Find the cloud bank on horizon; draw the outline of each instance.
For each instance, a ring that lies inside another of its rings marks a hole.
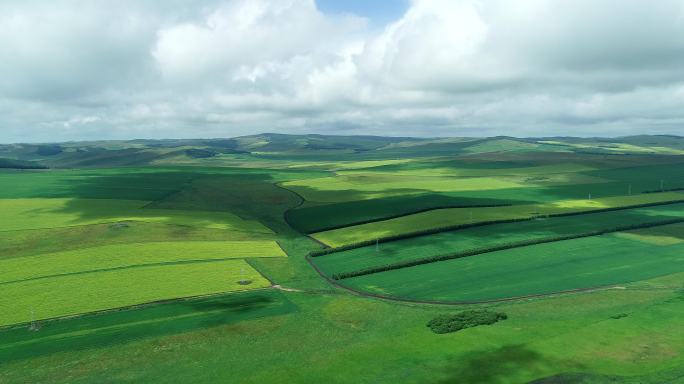
[[[412,0],[403,14],[381,25],[351,11],[329,12],[310,0],[240,0],[170,1],[136,0],[88,2],[78,1],[6,0],[0,6],[0,142],[55,141],[93,139],[227,137],[261,132],[427,136],[485,136],[502,134],[520,136],[580,135],[603,136],[638,134],[684,134],[684,0]]]

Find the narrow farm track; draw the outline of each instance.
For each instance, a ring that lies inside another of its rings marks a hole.
[[[295,195],[298,199],[298,203],[294,206],[287,209],[283,214],[283,220],[287,225],[289,227],[294,231],[299,234],[308,238],[309,239],[325,248],[329,248],[329,246],[315,238],[306,233],[304,233],[296,229],[289,220],[287,213],[291,210],[295,209],[302,206],[306,201],[303,196],[298,193],[283,186],[278,183],[274,183],[275,186],[281,189],[291,193]]]

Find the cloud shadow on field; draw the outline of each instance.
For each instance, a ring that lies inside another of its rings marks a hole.
[[[66,185],[57,197],[73,198],[59,212],[75,214],[81,219],[90,220],[134,214],[137,212],[118,212],[114,209],[110,211],[101,207],[94,209],[88,204],[82,204],[80,199],[99,199],[106,203],[107,200],[137,200],[150,202],[139,213],[144,216],[147,209],[156,210],[156,214],[162,214],[163,210],[171,212],[175,210],[219,212],[229,212],[244,219],[260,221],[270,227],[283,225],[283,213],[298,204],[298,197],[292,192],[274,185],[279,180],[266,170],[238,170],[226,169],[216,170],[196,169],[127,169],[123,168],[112,173],[94,172],[84,177],[66,177],[60,182]]]
[[[233,294],[174,302],[100,314],[85,315],[81,317],[42,323],[40,330],[33,332],[27,331],[27,327],[0,330],[0,339],[4,340],[0,347],[0,361],[8,362],[34,358],[69,351],[111,346],[149,338],[156,338],[238,323],[242,321],[287,314],[299,310],[282,293],[273,291],[266,292],[260,291]]]
[[[435,382],[435,384],[457,384],[506,383],[511,382],[511,378],[523,374],[536,374],[544,371],[551,361],[545,358],[541,354],[522,345],[508,345],[492,351],[480,352],[473,352],[464,359],[454,359],[445,370],[446,378]]]

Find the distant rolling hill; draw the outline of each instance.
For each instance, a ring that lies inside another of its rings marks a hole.
[[[565,137],[530,138],[499,137],[485,138],[429,138],[320,135],[316,134],[298,135],[266,133],[232,138],[147,140],[70,142],[64,143],[0,145],[0,168],[39,168],[43,167],[66,168],[116,166],[167,165],[216,165],[249,159],[289,158],[337,161],[343,160],[465,155],[476,156],[480,154],[542,152],[571,153],[587,153],[601,155],[684,155],[684,137],[669,135],[644,135],[615,138],[587,138]]]

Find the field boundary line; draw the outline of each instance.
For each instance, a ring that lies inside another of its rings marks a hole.
[[[551,218],[577,216],[601,213],[615,211],[626,210],[684,203],[684,198],[677,200],[672,200],[624,206],[613,207],[582,211],[575,211],[536,216],[484,221],[472,223],[449,225],[450,226],[436,227],[427,229],[371,239],[336,247],[328,247],[322,250],[310,252],[310,257],[320,257],[328,254],[360,248],[372,245],[407,239],[470,228],[481,227],[492,225],[531,221],[541,218]]]
[[[276,284],[273,279],[272,279],[253,263],[252,260],[248,259],[244,259],[245,262],[259,274],[264,278],[273,286]]]
[[[407,268],[439,262],[475,256],[500,251],[551,243],[598,236],[613,233],[632,230],[651,228],[676,224],[684,223],[684,218],[680,218],[656,222],[636,224],[568,235],[527,240],[494,246],[473,249],[466,251],[440,255],[424,258],[412,260],[354,271],[337,273],[332,275],[332,280],[340,280]]]

